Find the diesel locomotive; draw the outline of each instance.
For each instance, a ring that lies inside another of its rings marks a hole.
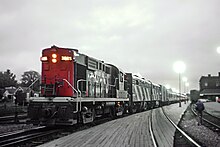
[[[133,113],[176,102],[180,99],[176,93],[162,85],[154,83],[136,74],[126,72],[114,65],[105,63],[105,62],[80,53],[77,49],[64,48],[54,46],[42,50],[42,55],[41,60],[42,64],[41,83],[41,95],[38,97],[31,97],[28,108],[28,122],[37,125],[71,125],[79,123],[85,124],[94,121],[94,119],[107,116],[112,117],[117,117],[127,113]]]

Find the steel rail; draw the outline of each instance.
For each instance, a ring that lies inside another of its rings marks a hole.
[[[149,125],[149,129],[152,141],[153,141],[153,146],[156,147],[158,146],[156,140],[155,136],[152,129],[152,111],[154,110],[151,110],[150,113]]]
[[[206,114],[211,116],[215,118],[220,120],[220,117],[212,114],[205,110],[204,109],[204,113],[206,113]]]
[[[50,134],[57,132],[58,131],[53,130],[55,131],[42,132],[34,133],[29,135],[25,135],[18,137],[6,140],[7,141],[1,142],[1,146],[3,147],[10,146],[18,145],[19,144],[33,140],[33,139],[49,135]]]
[[[7,121],[14,120],[15,116],[16,115],[8,115],[10,116],[6,116],[0,117],[0,122],[3,121]],[[23,115],[18,115],[17,118],[20,119],[27,118],[27,114],[21,114]]]
[[[162,106],[162,110],[165,116],[176,129],[189,141],[194,145],[197,147],[201,147],[201,145],[200,145],[189,136],[181,129],[171,120],[173,119],[169,119],[171,118],[164,112],[164,110]]]
[[[56,133],[57,132],[61,130],[59,129],[52,129],[45,127],[39,127],[37,128],[36,128],[24,131],[20,131],[12,133],[10,133],[0,136],[0,146],[4,147],[7,146],[14,146],[25,142],[32,141],[32,139],[33,139],[49,135],[50,134]]]

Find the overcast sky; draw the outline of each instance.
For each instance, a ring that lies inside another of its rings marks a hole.
[[[33,70],[40,72],[41,67],[40,58],[42,49],[55,45],[62,47],[77,48],[80,52],[113,64],[128,72],[139,73],[148,79],[156,83],[167,84],[178,89],[178,75],[173,69],[174,62],[181,59],[186,65],[186,69],[183,75],[187,77],[191,89],[198,88],[200,76],[211,74],[218,75],[220,64],[220,54],[217,54],[216,49],[220,44],[220,1],[218,0],[116,0],[30,0],[0,0],[0,72],[9,69],[16,74],[18,79],[24,71]]]

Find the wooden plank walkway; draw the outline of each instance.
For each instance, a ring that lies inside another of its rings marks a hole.
[[[154,109],[152,115],[152,127],[157,143],[159,147],[169,147],[173,146],[173,141],[174,137],[175,129],[169,121],[164,115],[161,108],[157,109]]]
[[[181,104],[181,107],[179,107],[179,103],[173,104],[168,106],[164,106],[163,108],[165,113],[170,117],[172,121],[175,121],[173,122],[177,125],[179,122],[181,118],[188,106],[189,106],[190,102],[186,103],[186,105],[183,101]]]
[[[144,112],[132,115],[118,119],[110,121],[100,125],[84,130],[74,133],[45,144],[41,145],[41,147],[65,147],[69,146],[80,147],[90,147],[88,146],[95,147],[123,147],[136,146],[140,147],[153,146],[151,138],[149,131],[149,123],[148,118],[149,120],[150,111],[145,111],[147,112]]]

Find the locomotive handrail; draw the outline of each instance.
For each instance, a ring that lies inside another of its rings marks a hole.
[[[37,82],[40,78],[37,79],[30,85],[27,87],[29,88]]]
[[[28,86],[28,89],[33,90],[32,88],[29,88],[36,83],[40,78],[39,78],[37,79],[32,83]],[[14,93],[16,93],[20,88],[19,86],[15,91]]]
[[[64,79],[62,80],[65,81],[77,94],[77,98],[78,96],[78,92],[71,84],[68,80]]]
[[[81,97],[81,90],[79,88],[79,82],[86,82],[88,80],[80,79],[78,80],[77,81],[77,89],[80,94],[79,96]]]
[[[77,94],[77,98],[78,96],[78,92],[71,84],[68,80],[64,79],[62,80],[65,81]],[[78,100],[76,104],[76,109],[77,111],[75,112],[78,112]]]
[[[79,79],[78,81],[77,79],[77,89],[80,94],[79,93],[80,101],[80,112],[81,110],[81,90],[79,88],[79,82],[85,82],[87,81],[83,79]]]

